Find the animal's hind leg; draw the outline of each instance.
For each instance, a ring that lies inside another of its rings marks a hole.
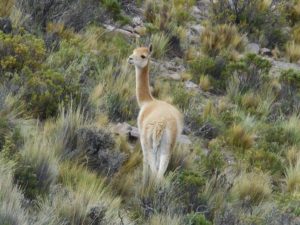
[[[149,180],[149,174],[150,176],[149,171],[150,173],[149,168],[149,159],[148,154],[149,154],[146,148],[144,141],[141,138],[141,144],[143,155],[143,182],[144,186],[145,184],[146,186]]]
[[[167,137],[165,134],[161,142],[160,147],[159,163],[158,174],[158,179],[162,179],[166,171],[170,160],[171,152],[171,144],[168,142]]]

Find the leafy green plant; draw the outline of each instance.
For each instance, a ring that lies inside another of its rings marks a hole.
[[[15,35],[9,34],[5,34],[0,30],[0,42],[3,43],[0,47],[0,53],[1,57],[0,62],[0,71],[17,72],[21,71],[23,67],[28,67],[33,71],[39,68],[45,57],[45,50],[44,41],[38,38],[33,35],[26,33],[24,35],[20,34]]]
[[[76,86],[67,85],[62,74],[55,72],[51,70],[46,70],[44,71],[40,71],[34,74],[28,81],[27,87],[23,95],[23,99],[27,104],[27,110],[32,112],[35,117],[39,117],[42,119],[48,118],[47,117],[56,115],[58,111],[59,105],[62,102],[68,103],[72,98],[76,99],[77,95],[78,97]]]

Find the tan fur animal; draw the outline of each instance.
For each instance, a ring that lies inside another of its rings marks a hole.
[[[138,126],[140,134],[140,139],[143,152],[143,167],[144,179],[148,174],[148,169],[149,165],[153,176],[159,179],[163,178],[163,176],[168,166],[170,158],[178,137],[181,133],[183,125],[183,118],[181,113],[172,105],[160,100],[154,99],[150,92],[149,79],[149,63],[152,50],[152,46],[148,47],[136,48],[128,59],[129,64],[135,65],[136,77],[136,93],[138,104],[140,108],[138,119]]]

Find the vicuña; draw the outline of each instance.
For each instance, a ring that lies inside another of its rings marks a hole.
[[[140,134],[140,139],[143,152],[143,169],[144,179],[148,174],[148,169],[150,166],[151,175],[159,180],[162,179],[167,168],[177,139],[181,133],[183,125],[183,118],[181,113],[172,105],[166,102],[155,99],[151,94],[149,83],[149,64],[152,51],[152,45],[149,47],[141,47],[134,50],[132,55],[129,56],[128,61],[131,64],[135,66],[136,76],[136,93],[138,104],[140,108],[138,119],[138,127]]]

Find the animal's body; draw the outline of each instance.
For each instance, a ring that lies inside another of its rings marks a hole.
[[[168,166],[176,141],[182,130],[183,124],[182,114],[178,110],[177,108],[170,104],[153,98],[150,92],[149,81],[149,64],[151,52],[152,51],[151,47],[147,48],[136,48],[133,53],[128,59],[129,63],[134,65],[136,70],[136,90],[137,98],[140,109],[138,120],[138,127],[140,134],[140,139],[143,152],[143,164],[144,176],[147,175],[149,166],[153,176],[159,179],[162,178]]]

